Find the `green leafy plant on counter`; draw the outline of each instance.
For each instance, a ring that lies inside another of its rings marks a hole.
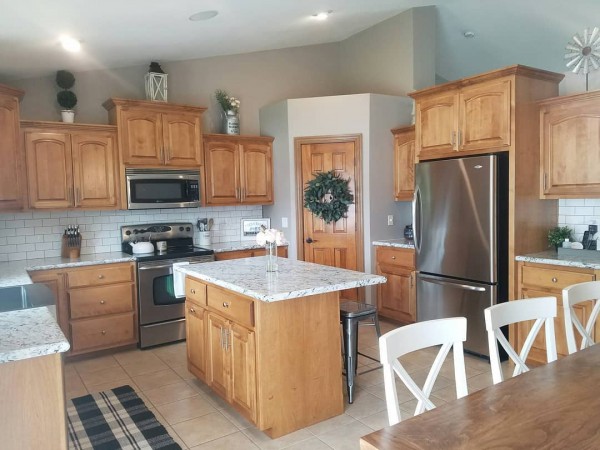
[[[549,230],[548,237],[549,247],[557,248],[562,245],[565,239],[569,239],[569,240],[573,239],[572,232],[573,234],[573,230],[567,226],[561,227],[557,226]]]

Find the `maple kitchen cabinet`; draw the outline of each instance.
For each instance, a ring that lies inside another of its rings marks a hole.
[[[203,164],[202,145],[202,114],[207,108],[148,101],[111,98],[102,105],[109,111],[109,122],[118,126],[120,157],[120,162],[127,166],[162,167],[199,167]]]
[[[391,130],[394,136],[394,199],[397,201],[412,201],[414,192],[415,150],[415,128],[414,125]]]
[[[579,198],[600,197],[600,90],[574,95],[557,97],[539,102],[540,110],[541,159],[542,161],[540,183],[541,197],[549,199],[564,198]]]
[[[24,208],[26,203],[26,189],[25,160],[19,140],[19,103],[25,92],[0,84],[0,159],[2,163],[0,167],[0,211],[11,210],[19,210]]]
[[[376,246],[377,273],[387,278],[387,283],[377,285],[377,308],[379,316],[405,323],[414,323],[416,319],[416,290],[415,253],[414,249]]]
[[[118,194],[116,155],[117,136],[115,127],[103,125],[68,124],[53,122],[30,122],[22,121],[21,124],[26,160],[29,200],[29,206],[34,209],[63,209],[78,208],[111,209],[117,208]]]
[[[273,204],[273,188],[272,137],[211,134],[204,136],[205,168],[205,186],[204,193],[206,206],[246,204]]]

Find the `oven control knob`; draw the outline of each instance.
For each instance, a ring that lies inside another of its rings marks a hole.
[[[127,231],[124,233],[128,236],[131,235],[131,231],[127,230],[129,231]]]
[[[186,231],[188,232],[192,229],[190,227],[186,227]]]
[[[184,227],[180,226],[182,227],[179,227],[179,231],[184,231]]]

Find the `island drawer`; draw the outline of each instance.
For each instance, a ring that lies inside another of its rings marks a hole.
[[[134,284],[120,284],[116,285],[75,289],[69,292],[70,315],[71,319],[75,319],[100,315],[121,313],[133,311],[134,305]]]
[[[71,322],[72,344],[72,353],[78,353],[91,349],[112,347],[120,344],[124,345],[135,342],[134,312],[91,319],[84,319]]]
[[[236,295],[230,292],[219,289],[212,286],[207,286],[207,303],[209,307],[237,323],[249,327],[254,327],[254,301],[248,298]]]
[[[134,281],[133,264],[127,263],[125,264],[116,264],[96,265],[92,268],[86,269],[73,270],[68,272],[68,281],[69,287],[80,287],[110,284],[125,282],[129,282]]]
[[[415,266],[414,257],[414,250],[410,249],[383,247],[377,247],[377,264],[384,264],[407,268],[412,270]]]
[[[186,298],[191,301],[201,306],[206,306],[206,285],[200,281],[194,279],[187,276],[185,281],[186,287]]]
[[[523,266],[521,275],[522,285],[527,286],[536,286],[554,290],[561,290],[571,285],[584,282],[594,281],[596,276],[592,273],[575,272],[550,268],[544,268],[527,266]]]

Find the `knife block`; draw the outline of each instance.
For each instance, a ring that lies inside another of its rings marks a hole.
[[[80,233],[78,237],[72,236],[67,236],[63,235],[61,245],[61,257],[64,258],[75,259],[80,257],[82,237]]]

